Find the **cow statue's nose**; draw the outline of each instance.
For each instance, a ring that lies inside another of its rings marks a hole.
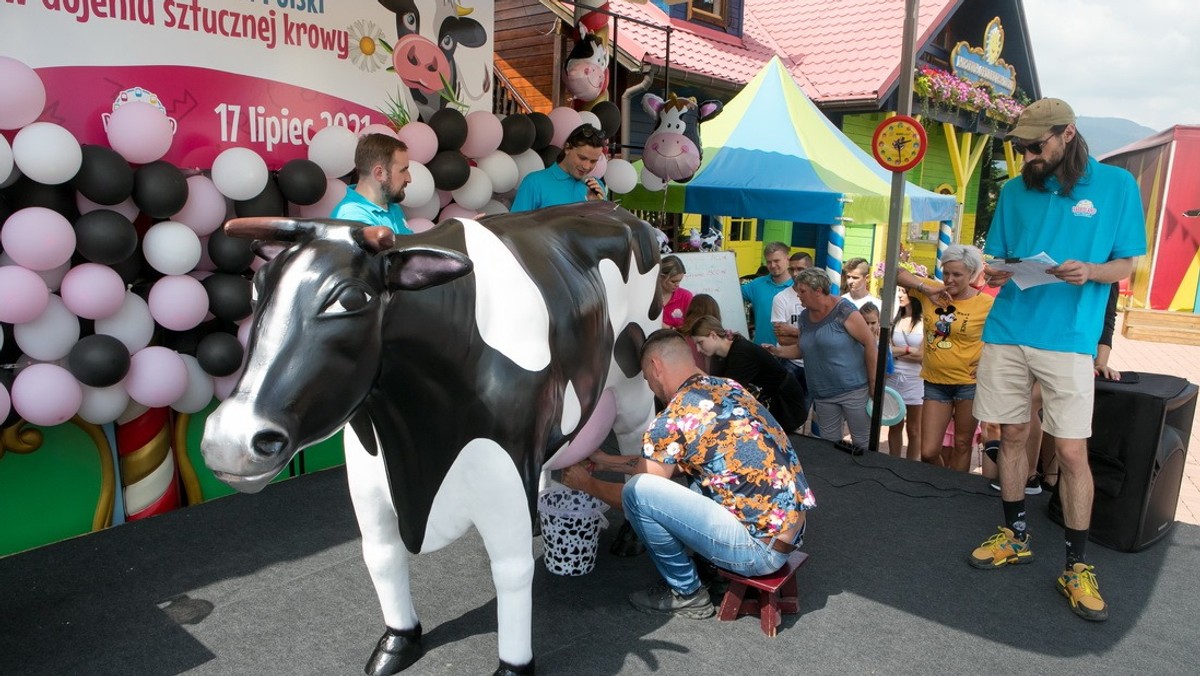
[[[256,433],[251,441],[251,445],[255,453],[263,457],[273,457],[278,455],[284,451],[288,446],[289,441],[287,435],[280,431],[276,430],[264,430]]]

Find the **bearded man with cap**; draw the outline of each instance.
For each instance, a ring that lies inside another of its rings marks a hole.
[[[983,332],[984,347],[978,368],[974,414],[981,421],[1001,424],[1002,442],[998,460],[1005,526],[968,556],[968,562],[976,568],[992,570],[1030,562],[1033,554],[1025,520],[1024,488],[1028,473],[1024,447],[1031,415],[1030,388],[1035,381],[1042,385],[1045,430],[1054,436],[1061,465],[1059,487],[1066,532],[1066,565],[1057,586],[1077,615],[1093,622],[1109,617],[1094,570],[1084,559],[1094,490],[1087,454],[1087,441],[1090,436],[1094,394],[1093,358],[1102,328],[1109,287],[1130,274],[1135,258],[1147,252],[1140,191],[1132,175],[1123,169],[1098,163],[1089,153],[1070,106],[1060,99],[1045,98],[1027,106],[1009,136],[1024,161],[1020,180],[1010,180],[1002,187],[983,251],[996,259],[1029,257],[1044,252],[1058,264],[1046,270],[1057,282],[1021,289],[1009,282],[1012,272],[985,265],[987,283],[1001,288]]]

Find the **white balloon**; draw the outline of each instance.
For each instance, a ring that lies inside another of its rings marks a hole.
[[[15,184],[23,174],[21,172],[17,166],[16,168],[15,163],[7,179],[0,181],[0,189],[7,188]]]
[[[53,292],[58,292],[64,279],[71,268],[71,262],[69,261],[52,270],[36,271],[46,284],[48,289]]]
[[[4,136],[0,135],[0,183],[4,183],[10,176],[14,167],[14,158],[12,149],[8,141]]]
[[[214,382],[212,377],[204,371],[196,358],[190,355],[180,354],[188,368],[188,381],[187,388],[182,396],[171,405],[173,409],[181,413],[193,414],[201,411],[212,401],[214,394]]]
[[[102,425],[115,421],[128,407],[130,399],[123,382],[108,387],[98,388],[81,384],[82,402],[78,415],[85,420],[96,425]]]
[[[491,199],[480,210],[486,215],[495,215],[509,212],[509,207],[495,199]]]
[[[338,126],[328,126],[315,133],[308,147],[308,159],[319,165],[325,173],[327,178],[337,178],[345,175],[354,169],[354,157],[358,139],[355,134],[346,127]]]
[[[494,193],[506,193],[516,188],[518,182],[521,177],[517,162],[509,155],[501,151],[496,151],[477,161],[478,167],[490,178]]]
[[[597,130],[602,130],[603,128],[599,117],[592,112],[584,110],[586,111],[580,111],[579,114],[583,124],[589,124]]]
[[[254,151],[247,148],[235,147],[224,150],[214,159],[212,167],[212,180],[219,192],[232,200],[247,200],[260,195],[266,186],[269,175],[267,165],[263,158]]]
[[[405,187],[405,198],[400,202],[402,206],[413,207],[424,204],[435,196],[435,185],[431,172],[421,163],[410,160],[409,169],[411,179],[409,184]]]
[[[122,342],[132,354],[142,349],[148,345],[154,333],[154,322],[146,302],[140,296],[128,291],[121,309],[114,315],[108,318],[95,321],[95,333],[113,336]]]
[[[614,192],[620,194],[628,193],[638,185],[638,177],[636,168],[626,160],[618,158],[609,161],[603,178],[606,185]]]
[[[12,141],[12,152],[15,163],[23,173],[33,181],[47,185],[58,185],[71,180],[78,172],[82,163],[82,152],[79,142],[68,130],[56,124],[45,122],[36,122],[21,129]]]
[[[513,158],[517,165],[519,172],[518,183],[531,173],[542,170],[545,166],[543,161],[539,154],[531,149],[517,155]]]
[[[70,312],[61,298],[56,295],[51,295],[46,310],[36,320],[13,326],[14,339],[24,354],[35,360],[49,362],[65,358],[80,337],[80,325],[77,316]]]
[[[468,209],[480,209],[491,199],[493,192],[493,186],[487,174],[477,167],[470,167],[470,173],[467,182],[457,190],[451,191],[455,202]]]
[[[652,192],[662,191],[665,187],[665,182],[659,177],[643,167],[641,174],[641,183],[643,187]]]
[[[425,203],[415,207],[402,206],[402,209],[407,219],[423,219],[435,221],[441,209],[440,201],[436,193],[432,198]]]
[[[156,224],[147,230],[142,242],[144,258],[154,269],[166,275],[183,275],[195,268],[201,257],[201,246],[199,237],[193,229],[184,224],[173,221],[164,221]]]

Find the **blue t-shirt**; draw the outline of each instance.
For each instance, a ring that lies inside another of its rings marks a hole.
[[[524,178],[518,188],[510,212],[519,212],[586,201],[589,189],[585,183],[568,174],[556,163],[545,169],[531,173]],[[606,189],[602,181],[600,181],[601,188]]]
[[[381,225],[389,227],[398,235],[404,235],[413,234],[406,224],[404,213],[398,203],[390,203],[386,209],[370,201],[356,190],[356,185],[350,185],[343,200],[335,207],[331,214],[331,218],[356,221],[372,225]]]
[[[1146,236],[1139,188],[1131,174],[1123,169],[1099,163],[1090,157],[1087,168],[1070,197],[1059,196],[1060,185],[1055,177],[1048,178],[1045,191],[1029,190],[1020,179],[1010,180],[1002,187],[984,251],[992,257],[1028,257],[1043,252],[1059,263],[1071,260],[1097,264],[1146,254]],[[1102,329],[1110,284],[1090,281],[1080,286],[1064,283],[1045,284],[1021,291],[1012,281],[1002,287],[985,324],[982,338],[985,343],[1020,345],[1046,350],[1094,355]]]
[[[772,307],[775,296],[783,290],[791,288],[794,282],[790,276],[780,283],[775,283],[770,275],[764,275],[741,285],[741,289],[743,300],[751,304],[754,330],[752,338],[755,343],[762,344],[778,344],[771,321]]]

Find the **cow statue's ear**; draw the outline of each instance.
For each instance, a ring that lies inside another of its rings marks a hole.
[[[664,105],[664,100],[656,95],[651,93],[645,93],[642,99],[642,106],[646,113],[655,118]]]
[[[389,290],[419,290],[447,283],[470,273],[473,269],[472,261],[463,254],[450,250],[432,247],[409,247],[392,251],[387,254],[388,263],[386,277]]]
[[[705,121],[716,117],[723,109],[723,105],[721,101],[713,99],[702,102],[699,106],[699,120]]]

